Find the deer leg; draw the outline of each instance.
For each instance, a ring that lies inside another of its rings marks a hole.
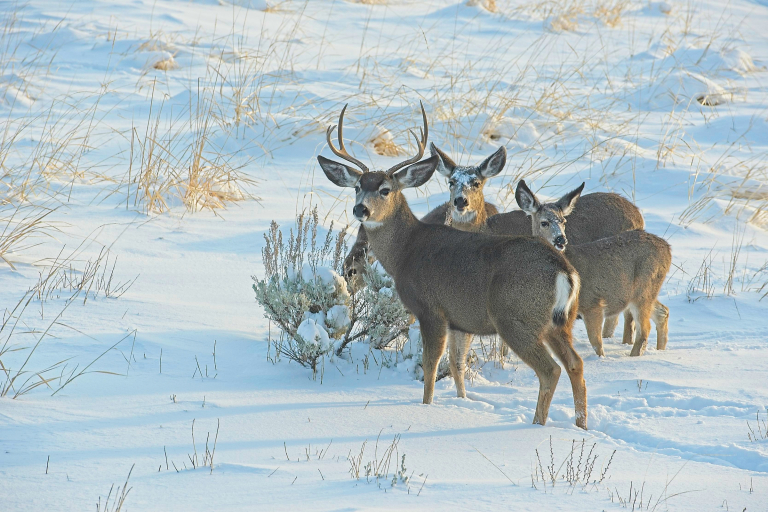
[[[655,323],[657,336],[657,350],[665,350],[668,339],[668,328],[669,308],[656,300],[652,314],[653,323]]]
[[[424,385],[423,404],[431,404],[433,399],[437,371],[439,362],[445,350],[447,339],[446,333],[447,329],[444,321],[440,319],[427,319],[419,318],[422,341],[422,366],[424,374]]]
[[[502,358],[503,358],[507,357],[509,349],[509,348],[505,342],[501,338],[498,340],[499,344],[499,350]]]
[[[604,323],[602,331],[602,338],[612,338],[618,323],[618,314],[613,316],[607,317],[604,319]]]
[[[591,310],[582,312],[582,316],[584,321],[590,343],[598,356],[605,356],[602,339],[601,331],[603,320],[603,312],[602,308],[596,308]]]
[[[638,324],[638,329],[636,330],[634,344],[630,354],[630,356],[638,356],[642,355],[646,348],[650,330],[650,318],[653,305],[644,305],[637,307],[633,314]]]
[[[622,343],[625,344],[633,344],[633,340],[635,328],[635,324],[633,316],[630,310],[628,309],[624,311],[624,329]]]
[[[466,393],[464,379],[466,368],[466,357],[473,335],[453,330],[448,330],[448,345],[450,369],[456,388],[458,398],[466,398]]]
[[[551,403],[561,372],[560,368],[540,340],[541,329],[535,329],[519,321],[505,319],[503,320],[495,320],[498,333],[508,346],[529,366],[534,370],[539,380],[540,386],[537,405],[533,420],[534,424],[545,425]]]
[[[576,417],[576,425],[583,429],[587,430],[587,394],[583,371],[583,361],[573,347],[572,342],[571,334],[569,330],[561,328],[551,329],[547,336],[548,343],[558,358],[563,364],[571,382],[574,400],[574,404]]]
[[[463,335],[458,340],[458,348],[460,349],[458,361],[459,361],[459,368],[460,378],[462,382],[462,387],[464,387],[464,380],[467,368],[467,359],[470,347],[473,339],[473,335],[468,333],[460,333]],[[466,397],[466,393],[464,393],[464,397]]]

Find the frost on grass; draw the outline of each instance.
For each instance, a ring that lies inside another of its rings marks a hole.
[[[319,219],[316,209],[309,213],[300,213],[285,242],[279,226],[274,221],[265,237],[266,243],[262,254],[265,271],[264,279],[253,276],[257,302],[264,308],[265,315],[280,331],[279,339],[272,344],[278,356],[284,356],[316,372],[323,357],[333,354],[343,358],[345,348],[355,341],[367,341],[372,349],[395,353],[394,361],[409,359],[420,353],[420,337],[412,332],[410,316],[397,295],[392,278],[378,264],[366,266],[363,277],[367,286],[355,293],[351,293],[346,282],[340,275],[343,257],[346,252],[346,229],[334,234],[332,224],[321,244],[318,238]]]

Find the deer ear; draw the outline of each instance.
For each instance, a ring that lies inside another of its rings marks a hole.
[[[586,183],[582,183],[581,186],[568,193],[562,197],[555,203],[561,210],[564,216],[568,216],[574,209],[584,187]]]
[[[519,207],[529,216],[539,210],[540,204],[536,197],[523,180],[519,181],[515,194],[516,201]]]
[[[439,164],[439,158],[436,154],[427,159],[413,164],[395,173],[393,178],[401,189],[406,188],[419,187],[428,181],[436,169]]]
[[[442,175],[446,177],[450,177],[454,170],[456,165],[449,156],[439,149],[434,143],[430,143],[430,152],[432,156],[438,155],[439,162],[436,170]]]
[[[331,182],[340,187],[355,187],[359,179],[362,175],[362,172],[346,165],[326,158],[319,154],[317,158],[320,165],[326,176]]]
[[[477,174],[485,178],[489,178],[498,175],[503,169],[506,163],[506,148],[502,145],[499,149],[477,166]]]

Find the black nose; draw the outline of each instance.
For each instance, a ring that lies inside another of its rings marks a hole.
[[[353,213],[355,217],[359,219],[363,219],[367,218],[370,214],[370,213],[367,207],[366,207],[362,204],[356,204],[353,209]]]
[[[554,240],[554,244],[556,248],[560,249],[564,248],[567,244],[567,240],[565,236],[563,235],[559,235],[561,236],[557,236]]]
[[[462,210],[468,205],[468,201],[462,196],[458,196],[460,197],[455,198],[454,203],[457,209]]]

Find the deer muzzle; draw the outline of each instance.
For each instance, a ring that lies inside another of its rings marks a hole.
[[[362,204],[356,204],[353,208],[353,214],[355,218],[359,221],[363,222],[367,220],[370,215],[370,212],[368,208]]]
[[[459,196],[454,199],[454,205],[459,212],[462,212],[467,207],[469,203],[466,198],[462,197],[464,196]]]

